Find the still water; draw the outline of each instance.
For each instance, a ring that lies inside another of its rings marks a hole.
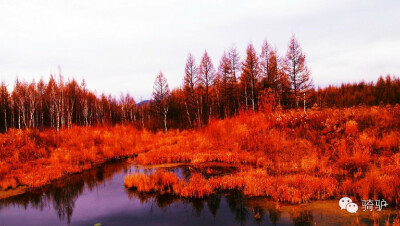
[[[246,225],[369,225],[377,224],[383,226],[387,222],[392,223],[394,218],[398,217],[399,210],[387,209],[381,212],[360,212],[356,214],[351,214],[340,210],[337,201],[322,201],[299,205],[289,205],[279,204],[264,198],[246,198],[239,192],[215,194],[205,199],[184,199],[167,195],[152,194],[148,195],[139,194],[125,189],[123,182],[124,176],[130,173],[140,172],[149,173],[155,169],[141,167],[127,162],[113,162],[82,173],[64,178],[44,188],[13,197],[0,200],[0,225],[93,225],[97,224],[106,225]],[[219,175],[233,171],[235,167],[225,168],[218,166],[204,166],[203,168],[188,166],[168,168],[182,178],[188,179],[193,171],[208,171]]]

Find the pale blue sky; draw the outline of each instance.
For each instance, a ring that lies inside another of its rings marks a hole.
[[[130,92],[137,100],[148,99],[151,95],[154,79],[161,69],[172,87],[178,87],[182,82],[185,60],[190,51],[198,62],[206,48],[216,68],[223,51],[235,45],[243,58],[246,46],[251,41],[260,52],[262,42],[266,39],[277,48],[280,55],[285,54],[290,35],[294,32],[306,55],[315,85],[322,86],[362,80],[376,80],[379,75],[392,74],[400,76],[400,1],[396,0],[373,1],[369,0],[345,0],[331,1],[309,0],[302,1],[276,0],[239,1],[233,0],[196,1],[180,0],[169,1],[163,0],[157,1],[101,0],[92,1],[72,0],[40,0],[34,1],[0,0],[0,80],[4,80],[12,87],[16,77],[30,81],[42,77],[47,79],[50,73],[57,73],[59,64],[65,77],[85,78],[90,89],[119,96],[121,92]]]

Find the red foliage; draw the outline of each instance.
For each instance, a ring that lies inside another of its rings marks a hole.
[[[386,106],[384,107],[362,107],[342,109],[312,109],[306,112],[292,110],[286,111],[278,110],[266,113],[242,114],[236,117],[223,120],[212,120],[208,126],[198,130],[182,131],[170,130],[166,133],[161,132],[156,134],[145,131],[137,131],[134,127],[124,126],[89,128],[76,127],[58,132],[29,130],[11,130],[7,133],[0,135],[0,170],[1,188],[6,189],[21,185],[26,185],[34,187],[43,185],[66,174],[78,172],[109,160],[137,155],[136,163],[148,165],[171,163],[197,164],[219,162],[239,168],[240,172],[220,177],[214,175],[208,180],[198,174],[193,174],[189,181],[180,180],[170,172],[158,172],[153,175],[138,175],[128,176],[125,180],[125,185],[143,192],[166,192],[186,197],[202,197],[218,190],[238,189],[248,196],[268,196],[278,201],[297,203],[318,199],[336,198],[345,195],[360,199],[378,197],[398,204],[400,200],[400,157],[399,150],[400,130],[392,120],[400,116],[400,108]]]
[[[357,132],[358,130],[358,125],[356,121],[350,120],[352,121],[348,121],[346,124],[345,132],[348,134],[352,134]]]
[[[208,181],[213,189],[238,189],[250,196],[269,196],[277,200],[295,203],[303,202],[315,199],[324,199],[338,197],[345,194],[360,198],[364,197],[380,197],[399,203],[400,178],[399,157],[398,153],[400,136],[398,127],[394,126],[392,119],[397,118],[400,113],[398,107],[385,107],[362,107],[342,109],[328,109],[320,110],[316,108],[310,110],[305,113],[296,110],[284,111],[279,110],[267,113],[245,114],[221,121],[214,120],[206,127],[200,130],[177,133],[173,138],[167,135],[168,139],[160,146],[140,154],[136,160],[139,163],[148,165],[166,163],[193,163],[221,162],[241,165],[242,174],[212,178]],[[257,170],[250,170],[246,165]],[[388,185],[394,185],[389,190]],[[365,189],[362,184],[368,185]],[[343,181],[343,176],[348,179]]]
[[[146,175],[141,173],[137,174],[128,175],[125,179],[124,183],[127,188],[135,189],[140,192],[152,192],[169,193],[184,197],[192,197],[199,198],[209,195],[218,190],[239,190],[248,196],[267,196],[279,201],[294,203],[300,203],[309,201],[315,199],[326,199],[334,196],[338,187],[337,181],[332,178],[321,178],[305,175],[297,175],[274,177],[267,174],[261,170],[250,170],[248,171],[220,177],[213,177],[207,180],[200,174],[196,173],[192,174],[189,182],[183,180],[179,180],[172,172],[158,172],[154,174]]]
[[[149,176],[142,173],[127,175],[124,180],[124,185],[129,188],[133,188],[140,192],[173,192],[173,187],[177,185],[179,181],[178,177],[172,172],[168,172],[156,171],[158,172]]]
[[[0,134],[0,181],[1,179],[0,187],[5,189],[19,185],[26,185],[32,187],[37,187],[47,184],[52,180],[62,177],[64,175],[79,172],[110,160],[134,155],[141,151],[145,150],[151,146],[149,133],[145,131],[140,132],[132,127],[124,126],[116,126],[111,128],[107,127],[91,128],[86,128],[76,127],[56,132],[53,130],[48,130],[40,132],[36,130],[19,130],[11,129],[8,133]]]

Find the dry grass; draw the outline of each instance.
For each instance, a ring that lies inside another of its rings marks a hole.
[[[382,198],[396,204],[400,202],[400,110],[400,106],[370,107],[360,107],[344,109],[311,109],[306,112],[291,110],[285,111],[279,110],[249,114],[245,113],[233,118],[222,120],[212,120],[209,125],[201,129],[184,131],[172,130],[167,133],[160,132],[156,134],[145,131],[139,131],[129,126],[86,128],[77,127],[56,133],[52,131],[21,130],[10,130],[7,134],[0,134],[0,186],[4,189],[25,185],[33,187],[40,186],[64,175],[77,172],[112,159],[136,155],[135,162],[145,165],[180,163],[198,164],[215,162],[236,165],[242,170],[238,173],[221,177],[204,178],[200,175],[193,175],[189,181],[182,181],[164,173],[153,176],[140,175],[127,177],[125,185],[144,192],[168,192],[187,197],[201,197],[217,190],[230,189],[238,189],[250,196],[269,196],[276,200],[297,203],[318,199],[336,198],[345,195],[355,199]]]
[[[26,185],[30,187],[38,187],[47,184],[52,180],[59,178],[65,175],[79,172],[110,160],[132,156],[151,147],[151,140],[155,135],[145,131],[137,131],[133,127],[119,126],[110,128],[106,127],[96,128],[86,128],[76,127],[58,132],[48,130],[40,132],[36,130],[11,130],[5,134],[0,134],[0,187],[4,190],[10,188],[14,188],[19,185]]]
[[[253,114],[242,114],[237,117],[220,121],[212,121],[210,125],[198,131],[187,131],[177,134],[176,139],[168,145],[164,145],[140,154],[136,160],[139,163],[148,165],[166,163],[199,163],[220,162],[242,165],[242,170],[241,174],[213,178],[208,181],[213,190],[224,189],[238,189],[250,196],[269,196],[276,200],[294,203],[306,202],[311,200],[334,198],[347,195],[355,199],[384,198],[390,202],[398,204],[400,195],[400,156],[399,152],[400,136],[400,106],[370,107],[361,107],[341,109],[312,109],[306,112],[293,110],[283,111],[264,112]]]

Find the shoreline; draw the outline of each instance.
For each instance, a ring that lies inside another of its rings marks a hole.
[[[125,156],[127,157],[118,158],[105,161],[106,162],[98,163],[94,164],[91,168],[82,170],[82,171],[70,173],[71,174],[65,174],[60,177],[50,181],[50,182],[41,186],[33,187],[31,187],[24,185],[17,186],[16,188],[10,188],[6,190],[0,190],[0,200],[5,199],[24,194],[31,191],[43,189],[52,184],[73,176],[83,174],[90,171],[95,170],[98,168],[102,167],[107,164],[118,163],[120,164],[127,163],[129,158],[132,158],[132,156]]]
[[[31,187],[24,185],[20,185],[15,188],[10,188],[6,190],[0,190],[0,200],[5,199],[24,194],[33,190],[39,190],[45,188],[53,183],[56,183],[64,179],[90,171],[94,170],[108,164],[125,164],[129,165],[133,164],[141,168],[146,169],[172,168],[183,166],[205,166],[209,165],[216,166],[227,166],[236,167],[236,165],[227,163],[214,162],[206,163],[170,163],[150,165],[145,165],[135,162],[134,159],[137,155],[132,156],[128,156],[120,158],[113,159],[100,163],[94,164],[91,168],[82,170],[82,171],[66,174],[60,177],[50,181],[49,183],[41,186],[35,187]]]

